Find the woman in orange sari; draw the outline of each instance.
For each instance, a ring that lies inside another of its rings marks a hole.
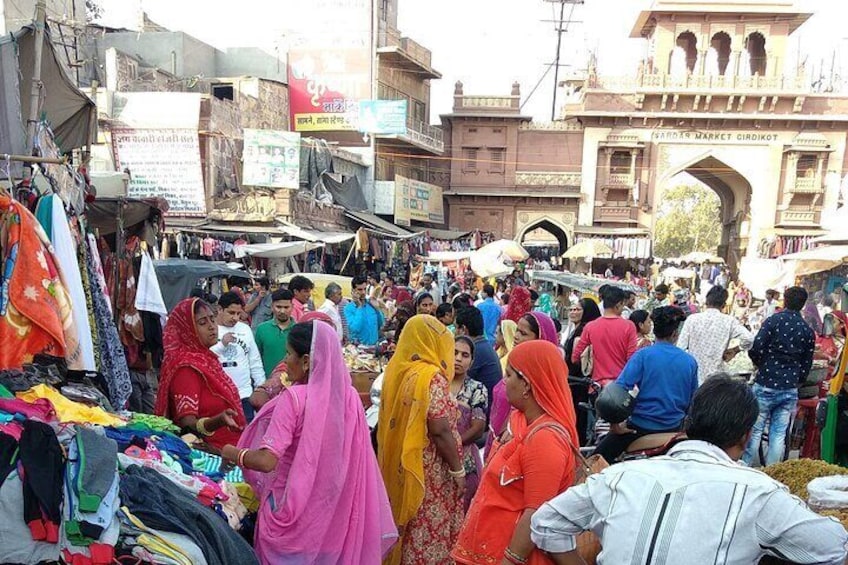
[[[572,446],[577,444],[576,419],[569,389],[563,376],[568,372],[560,349],[548,341],[534,340],[517,345],[510,353],[505,378],[507,396],[516,416],[524,420],[522,430],[496,450],[489,459],[452,556],[458,563],[471,565],[490,564],[540,565],[554,563],[535,547],[530,538],[530,520],[534,511],[546,501],[567,489],[573,483],[575,460]]]

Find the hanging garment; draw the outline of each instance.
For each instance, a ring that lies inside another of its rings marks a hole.
[[[139,271],[138,287],[135,298],[135,308],[139,311],[143,310],[156,313],[162,316],[167,316],[167,309],[164,303],[158,279],[156,275],[153,263],[150,257],[146,252],[142,252],[140,273]]]
[[[61,199],[56,194],[42,197],[37,208],[39,221],[49,235],[58,264],[62,281],[68,292],[72,307],[73,322],[76,326],[79,343],[78,355],[71,351],[65,351],[69,369],[96,370],[92,337],[92,329],[89,323],[87,304],[80,274],[80,268],[77,256],[76,248]]]
[[[126,357],[113,319],[109,301],[97,285],[92,285],[93,312],[98,339],[100,366],[100,371],[106,381],[109,394],[109,399],[115,409],[121,410],[126,404],[131,394],[132,389]],[[86,266],[90,277],[96,277],[96,269],[99,264],[99,256],[94,253],[88,253],[86,259]]]
[[[78,346],[73,334],[74,324],[65,288],[59,277],[53,256],[46,242],[46,236],[33,215],[23,205],[4,196],[0,196],[0,233],[3,239],[0,243],[2,253],[0,270],[0,368],[19,368],[38,354],[45,353],[55,356],[64,356],[67,351],[77,352]]]

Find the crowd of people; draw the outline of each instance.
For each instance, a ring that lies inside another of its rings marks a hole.
[[[783,486],[754,469],[765,426],[769,422],[766,465],[783,458],[788,417],[797,402],[797,386],[809,372],[814,356],[833,361],[844,343],[846,319],[839,311],[826,313],[829,329],[823,337],[804,318],[809,295],[795,286],[763,303],[768,311],[756,335],[727,310],[728,290],[717,283],[708,291],[704,311],[692,313],[672,304],[662,284],[639,307],[636,295],[612,283],[600,287],[597,297],[565,295],[565,307],[519,277],[465,289],[451,284],[444,296],[427,273],[414,289],[398,285],[389,275],[353,277],[348,300],[338,284],[328,284],[319,307],[310,299],[315,285],[306,276],[294,276],[285,288],[272,289],[267,280],[257,280],[251,294],[236,288],[220,296],[214,306],[197,297],[184,300],[171,313],[163,336],[166,348],[155,409],[242,469],[260,501],[254,547],[260,563],[512,564],[583,563],[579,539],[593,531],[603,548],[598,563],[651,562],[661,553],[668,563],[755,563],[766,553],[801,563],[843,563],[848,535],[838,521],[819,516],[790,496]],[[361,401],[352,385],[341,348],[348,343],[380,349],[391,357],[383,373],[377,426],[369,431]],[[665,458],[622,461],[630,445],[644,435],[686,432]],[[758,368],[753,384],[727,373],[727,360],[741,352]],[[588,476],[584,454],[600,455],[610,467]]]

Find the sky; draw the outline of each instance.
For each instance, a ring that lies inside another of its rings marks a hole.
[[[433,67],[444,77],[431,83],[431,122],[439,123],[438,115],[451,111],[454,82],[463,81],[465,94],[508,95],[513,81],[520,82],[524,113],[540,121],[550,120],[553,91],[553,69],[546,74],[554,59],[556,47],[555,19],[559,6],[544,0],[400,0],[398,22],[401,33],[431,50]],[[272,53],[285,53],[286,35],[294,29],[304,0],[240,0],[236,3],[223,0],[101,0],[106,24],[134,27],[140,4],[152,20],[171,29],[184,31],[219,48],[242,46],[261,47]],[[638,12],[651,6],[650,0],[585,0],[585,4],[574,7],[572,19],[576,20],[562,37],[560,77],[585,67],[589,52],[597,53],[599,73],[632,76],[645,47],[644,40],[627,38]],[[824,61],[825,70],[829,75],[832,53],[837,52],[837,70],[848,76],[848,3],[844,0],[797,0],[796,7],[814,14],[793,36],[786,63],[797,61],[798,46],[816,68]],[[538,83],[538,88],[528,100],[528,96]]]

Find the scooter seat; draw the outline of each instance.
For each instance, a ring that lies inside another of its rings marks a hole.
[[[649,434],[641,437],[632,442],[625,451],[626,454],[630,454],[642,452],[651,452],[658,451],[663,452],[679,441],[686,439],[685,433],[681,432],[671,432],[667,433],[661,433]]]

